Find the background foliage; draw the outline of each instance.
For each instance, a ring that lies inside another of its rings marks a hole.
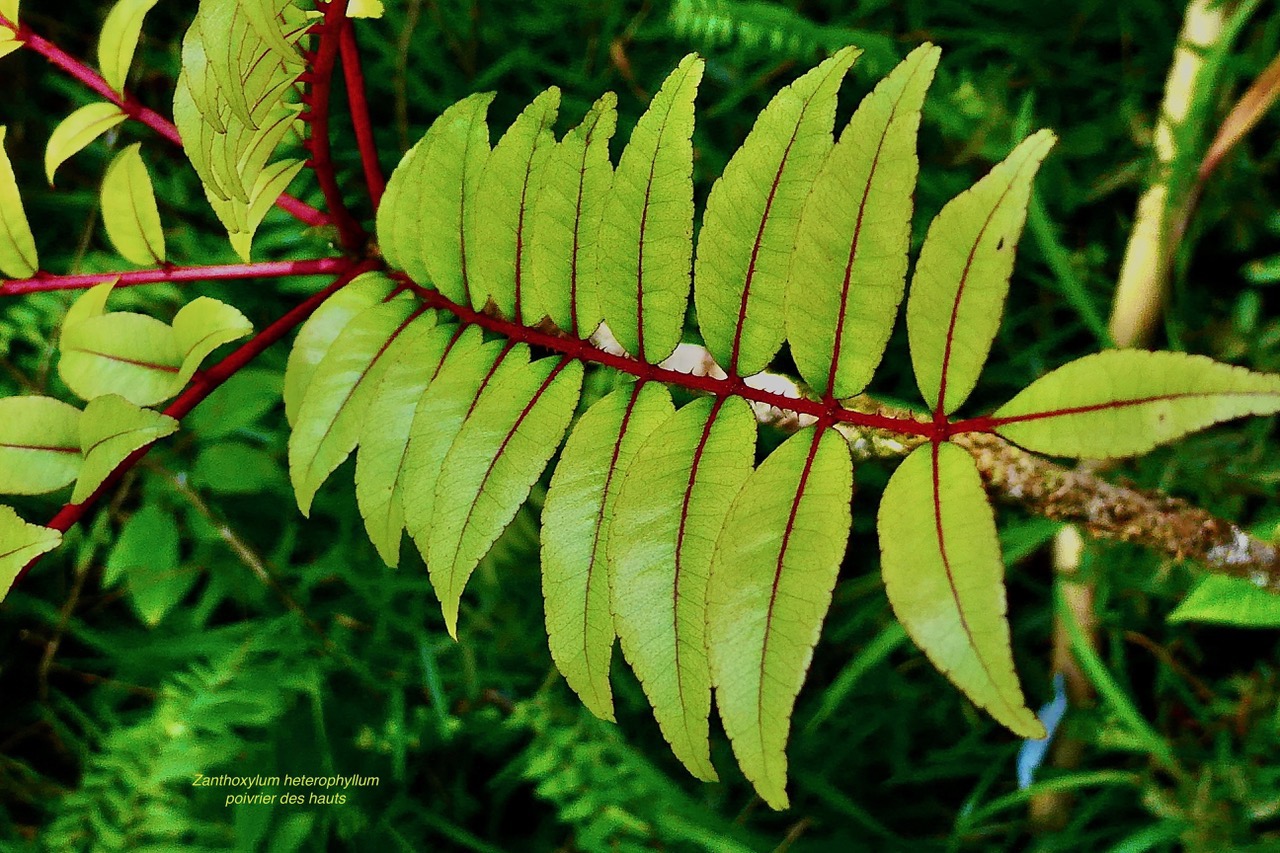
[[[1041,770],[1039,787],[1078,792],[1058,832],[1036,833],[1014,775],[1018,743],[949,688],[894,624],[876,571],[871,512],[855,512],[855,534],[791,736],[792,810],[772,814],[734,771],[716,786],[692,781],[665,749],[637,682],[616,670],[619,728],[595,721],[554,673],[544,639],[536,545],[539,490],[472,581],[454,644],[419,565],[386,571],[361,531],[348,476],[321,492],[309,523],[298,517],[281,471],[287,435],[278,397],[286,350],[278,347],[199,408],[177,440],[155,450],[108,505],[4,602],[0,640],[0,849],[809,850],[1270,850],[1280,843],[1280,689],[1275,631],[1169,624],[1165,619],[1193,583],[1192,572],[1123,546],[1090,544],[1082,571],[1097,582],[1098,657],[1086,667],[1103,698],[1064,724],[1086,747],[1077,771]],[[604,90],[617,89],[624,139],[659,81],[691,47],[708,57],[695,139],[695,189],[702,197],[775,89],[829,49],[851,41],[868,50],[854,72],[859,95],[913,46],[928,39],[946,52],[922,125],[916,247],[930,218],[1033,127],[1052,126],[1063,140],[1043,169],[1005,320],[975,408],[1004,400],[1047,370],[1097,347],[1140,185],[1181,10],[1163,0],[1085,0],[1049,7],[1012,0],[870,0],[779,5],[728,0],[525,4],[501,0],[401,0],[360,34],[387,166],[442,108],[475,90],[497,89],[492,123],[504,127],[541,88],[560,85],[568,114],[581,115]],[[1212,179],[1183,250],[1164,333],[1168,345],[1263,370],[1280,371],[1280,332],[1273,281],[1280,280],[1276,118],[1270,117]],[[1117,474],[1174,492],[1266,533],[1275,523],[1280,457],[1269,420],[1233,424],[1152,453]],[[29,217],[63,247],[45,266],[89,273],[118,265],[97,216],[97,182],[114,152],[144,136],[122,128],[61,167],[57,192],[26,194]],[[1055,598],[1046,547],[1054,526],[1011,512],[1004,525],[1016,657],[1033,704],[1050,699],[1049,642]],[[39,186],[43,146],[56,122],[90,97],[22,51],[4,60],[10,152],[24,187]],[[5,301],[0,319],[0,392],[61,392],[50,356],[70,294]],[[223,807],[223,792],[191,788],[191,773],[359,773],[383,780],[337,807]],[[211,263],[235,259],[183,160],[149,153],[171,257]],[[196,4],[165,2],[150,15],[132,86],[150,104],[167,113],[182,32]],[[1280,48],[1280,14],[1265,2],[1225,63],[1213,110],[1219,116]],[[53,5],[28,1],[26,19],[76,55],[89,56],[105,4],[80,0]],[[315,281],[264,288],[238,283],[188,288],[237,304],[260,328]],[[272,212],[255,243],[261,259],[302,255],[292,222]],[[170,314],[191,294],[163,285],[120,292],[114,305]],[[901,329],[879,374],[880,388],[910,399],[914,385]],[[856,501],[874,505],[889,469],[860,467]],[[336,147],[343,181],[359,181],[354,142]],[[49,504],[28,500],[17,507],[32,520],[53,512]]]

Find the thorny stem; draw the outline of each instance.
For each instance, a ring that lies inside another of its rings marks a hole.
[[[321,258],[316,259],[207,266],[179,267],[85,274],[65,275],[40,274],[28,279],[0,281],[0,297],[54,291],[83,289],[114,280],[117,288],[164,282],[183,282],[278,278],[339,273],[350,267],[352,261],[342,258]]]
[[[331,284],[296,306],[208,370],[198,374],[180,395],[164,410],[164,414],[180,421],[225,382],[302,323],[332,295],[360,275],[377,267],[375,261],[349,262],[344,272]],[[143,458],[154,444],[148,444],[132,453],[121,462],[91,496],[82,503],[65,505],[45,526],[64,533],[81,520],[94,505],[135,465]],[[24,567],[14,582],[15,587],[39,560],[38,556]]]
[[[350,18],[344,18],[340,35],[340,53],[351,119],[355,133],[365,178],[374,210],[379,208],[386,186],[386,181],[379,162],[377,145],[369,112],[361,60],[353,24]]]
[[[131,118],[145,125],[175,145],[182,146],[180,134],[173,122],[151,109],[144,106],[128,93],[121,94],[112,89],[103,78],[84,63],[71,56],[33,31],[25,24],[15,25],[0,14],[0,27],[16,30],[17,38],[52,64],[105,99],[117,105]],[[330,220],[321,212],[294,197],[284,194],[276,202],[277,206],[308,226],[316,227],[329,224]]]
[[[345,205],[343,192],[338,185],[332,155],[330,135],[330,120],[333,77],[339,54],[342,29],[346,27],[347,0],[331,0],[325,8],[323,20],[314,27],[317,38],[316,52],[308,57],[310,68],[304,78],[309,85],[302,98],[307,109],[301,115],[311,128],[306,143],[311,156],[308,162],[315,174],[334,224],[338,229],[341,246],[348,251],[359,252],[364,246],[369,237]]]

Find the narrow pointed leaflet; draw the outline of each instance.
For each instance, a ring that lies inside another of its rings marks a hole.
[[[81,451],[84,459],[70,502],[78,505],[87,500],[115,470],[120,463],[133,452],[177,431],[178,423],[175,419],[152,410],[139,407],[117,395],[104,395],[89,401],[80,419]]]
[[[670,74],[636,126],[621,157],[603,213],[599,239],[599,277],[605,320],[623,349],[650,364],[666,359],[680,341],[689,294],[694,210],[692,177],[694,101],[703,71],[704,61],[691,54]]]
[[[82,461],[79,436],[81,411],[54,398],[39,396],[0,397],[0,494],[42,494],[65,487],[76,479]]]
[[[460,596],[471,573],[518,511],[564,437],[576,408],[584,372],[579,362],[553,356],[536,361],[511,371],[502,381],[495,381],[483,392],[444,461],[440,473],[428,555],[434,578],[443,572],[444,583],[436,586],[449,632],[455,637]]]
[[[593,405],[578,422],[566,444],[550,485],[542,514],[541,560],[549,647],[558,668],[589,710],[602,719],[614,720],[609,674],[615,631],[606,556],[617,499],[624,474],[643,442],[674,414],[669,392],[661,384],[649,383],[620,388]]]
[[[463,228],[476,197],[481,176],[490,154],[489,131],[485,117],[494,93],[477,93],[455,104],[440,115],[392,175],[378,215],[377,228],[382,251],[391,265],[405,271],[416,283],[435,288],[454,303],[469,304],[466,242]]]
[[[706,645],[706,592],[715,542],[731,503],[752,470],[757,424],[743,400],[701,398],[691,402],[657,428],[636,454],[628,468],[614,510],[608,546],[615,623],[624,654],[641,681],[661,729],[677,757],[698,779],[717,779],[709,754],[709,725],[711,678]]]
[[[503,316],[526,325],[535,325],[546,313],[538,310],[536,296],[528,291],[530,226],[532,205],[542,165],[556,143],[550,129],[558,113],[560,90],[552,87],[541,94],[525,109],[502,137],[489,156],[463,226],[466,239],[468,286],[472,306],[481,311],[491,301]]]
[[[112,103],[100,102],[84,106],[72,113],[55,128],[46,147],[45,160],[46,177],[52,186],[57,168],[103,134],[126,120],[127,115],[120,107]]]
[[[1280,412],[1280,375],[1256,373],[1186,353],[1113,350],[1082,357],[1042,377],[982,422],[1010,441],[1033,451],[1054,455],[1090,458],[1131,456],[1219,422],[1247,415],[1262,415]]]
[[[0,504],[0,602],[5,598],[18,575],[31,560],[58,547],[63,537],[58,531],[30,524],[21,519],[14,510]]]
[[[874,375],[891,334],[905,289],[913,200],[918,170],[916,139],[924,100],[937,66],[940,50],[925,44],[915,50],[863,100],[817,175],[800,220],[789,275],[786,322],[791,354],[800,373],[813,389],[835,400],[860,394]]]
[[[583,338],[591,336],[603,318],[598,280],[597,246],[602,208],[613,181],[613,167],[609,157],[609,142],[617,128],[616,95],[608,92],[598,100],[580,124],[552,148],[543,164],[541,184],[534,199],[531,238],[529,246],[530,275],[525,285],[557,328]]]
[[[165,241],[153,185],[140,153],[141,144],[137,143],[122,150],[110,164],[103,180],[101,192],[102,216],[109,238],[119,253],[131,262],[143,266],[161,266],[166,260]]]
[[[158,0],[118,0],[103,23],[98,45],[98,61],[103,77],[111,88],[118,93],[122,92],[138,45],[145,16],[157,4]]]
[[[740,765],[763,799],[776,809],[787,807],[785,750],[793,707],[812,659],[846,547],[851,524],[852,462],[846,441],[833,430],[808,429],[792,437],[759,466],[735,499],[716,544],[708,592],[707,635],[717,706]]]
[[[38,255],[11,164],[5,146],[7,127],[0,125],[0,272],[11,278],[26,278],[35,274],[39,266]]]
[[[917,383],[926,402],[940,415],[953,413],[973,390],[999,326],[1014,261],[1015,249],[1024,224],[1034,175],[1057,139],[1051,131],[1041,131],[1025,140],[983,179],[948,203],[932,222],[914,272],[907,309],[908,336]]]
[[[830,149],[839,87],[860,51],[849,46],[779,92],[758,118],[754,127],[710,191],[698,240],[693,289],[701,333],[713,357],[735,375],[750,375],[766,368],[785,338],[784,309],[787,277],[802,206]]]
[[[916,643],[939,670],[978,705],[1011,730],[1024,737],[1043,738],[1044,729],[1026,704],[1014,667],[1008,623],[1004,573],[994,517],[974,461],[965,450],[946,442],[920,446],[898,467],[884,493],[878,515],[883,578],[894,613]]]
[[[308,515],[316,492],[328,477],[356,447],[369,409],[381,380],[392,362],[384,356],[392,344],[421,311],[414,300],[402,296],[369,308],[351,320],[316,370],[299,409],[296,424],[289,439],[289,470],[299,506],[304,515]]]

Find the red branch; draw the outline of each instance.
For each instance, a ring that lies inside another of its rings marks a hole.
[[[344,204],[342,191],[338,184],[332,156],[329,124],[333,77],[338,59],[342,31],[346,24],[347,0],[331,0],[325,8],[324,19],[312,29],[318,35],[316,52],[309,56],[310,71],[302,78],[311,85],[302,97],[307,108],[301,116],[311,126],[306,145],[311,155],[308,165],[313,169],[325,198],[327,208],[338,230],[342,246],[349,251],[360,251],[369,237]]]
[[[375,268],[376,262],[366,261],[358,263],[347,262],[345,270],[331,285],[300,303],[208,370],[197,374],[190,384],[164,411],[166,415],[181,420],[225,382],[306,320],[327,299],[358,276]],[[45,526],[64,533],[80,521],[95,504],[122,479],[125,473],[140,461],[154,444],[149,444],[133,452],[121,462],[91,496],[82,503],[65,505]],[[41,558],[37,557],[24,567],[14,582],[15,587]]]
[[[276,278],[339,273],[350,267],[351,261],[341,258],[322,258],[312,260],[282,261],[214,266],[176,267],[119,272],[67,275],[40,274],[30,279],[0,281],[0,297],[52,291],[83,289],[114,280],[117,288],[163,282],[184,282]]]
[[[345,18],[340,35],[340,51],[344,78],[346,85],[351,120],[354,128],[366,182],[375,212],[380,205],[386,186],[386,181],[382,172],[370,117],[360,56],[353,23],[350,18]]]
[[[553,351],[584,362],[613,368],[646,381],[654,381],[722,397],[735,396],[781,409],[811,415],[824,423],[845,422],[864,427],[881,429],[899,433],[933,438],[940,433],[935,424],[910,418],[848,410],[836,404],[811,399],[793,398],[748,386],[741,378],[731,377],[723,379],[684,373],[650,364],[629,356],[612,353],[596,347],[588,341],[551,334],[479,312],[451,301],[438,292],[422,288],[396,272],[395,277],[412,290],[430,307],[451,313],[463,323],[472,324],[504,336],[509,340]]]
[[[176,126],[163,116],[138,102],[132,95],[116,93],[100,75],[82,62],[72,57],[52,43],[35,33],[24,23],[17,27],[17,38],[52,64],[102,97],[118,106],[131,118],[147,126],[172,143],[181,146],[182,142]],[[321,212],[286,193],[280,197],[275,204],[305,224],[313,227],[327,225],[331,221]],[[0,14],[0,25],[13,30],[13,24]]]

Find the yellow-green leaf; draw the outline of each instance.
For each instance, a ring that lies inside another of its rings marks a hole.
[[[12,278],[25,278],[34,275],[38,271],[39,262],[33,236],[22,203],[12,166],[5,148],[6,126],[0,126],[0,272]]]
[[[468,282],[471,305],[480,310],[491,301],[504,317],[533,326],[546,315],[537,305],[536,294],[524,285],[529,277],[529,228],[540,169],[555,145],[551,130],[558,113],[560,89],[551,87],[539,95],[518,117],[492,150],[479,182],[474,203],[469,207],[465,224]]]
[[[615,632],[606,555],[615,506],[623,476],[643,441],[674,413],[669,392],[658,382],[620,388],[593,405],[580,419],[566,443],[549,488],[542,514],[542,574],[549,647],[558,668],[586,706],[599,718],[614,720],[609,674]]]
[[[0,0],[0,16],[4,17],[9,23],[16,25],[19,20],[19,12],[20,0]]]
[[[103,24],[98,45],[98,63],[103,76],[110,87],[120,94],[123,90],[140,37],[145,16],[159,0],[119,0],[111,10]]]
[[[714,686],[721,718],[741,768],[763,799],[776,809],[787,808],[785,750],[793,707],[812,659],[846,547],[851,523],[852,465],[847,442],[835,432],[807,430],[790,438],[754,471],[734,501],[718,539],[708,588],[707,635]]]
[[[583,374],[581,362],[553,356],[526,365],[521,361],[503,362],[519,366],[491,383],[480,396],[441,466],[428,552],[428,563],[448,630],[455,638],[460,597],[472,572],[516,514],[563,439],[577,405]]]
[[[122,150],[109,166],[103,181],[101,196],[103,220],[112,243],[120,254],[133,263],[144,266],[162,265],[166,260],[164,235],[153,186],[140,152],[141,144],[137,143]]]
[[[81,465],[79,410],[56,399],[39,396],[0,397],[0,494],[40,494],[57,490],[75,481]]]
[[[18,40],[12,31],[4,28],[0,28],[0,59],[14,52],[21,47],[25,42]]]
[[[978,183],[949,202],[931,223],[913,275],[907,310],[907,326],[913,365],[919,389],[930,407],[950,415],[973,391],[999,326],[1013,266],[1015,247],[1023,229],[1034,176],[1057,138],[1047,129],[1028,138]]]
[[[764,370],[780,348],[785,335],[784,310],[787,278],[802,208],[831,146],[838,91],[845,75],[861,51],[848,46],[779,92],[759,116],[753,128],[710,191],[698,240],[694,279],[694,294],[700,331],[712,356],[734,374],[749,375]]]
[[[355,18],[381,18],[385,10],[382,0],[351,0],[347,12],[348,17]]]
[[[598,271],[604,316],[618,342],[628,352],[655,365],[667,357],[681,340],[690,286],[693,226],[692,143],[694,101],[704,68],[703,60],[691,54],[670,74],[636,126],[621,157],[604,209],[598,244]]]
[[[57,168],[104,133],[123,122],[127,117],[123,110],[113,103],[102,102],[87,105],[75,111],[55,128],[46,147],[45,166],[48,181],[52,186]]]
[[[609,156],[609,144],[617,125],[616,95],[608,92],[598,100],[580,124],[554,146],[542,167],[543,178],[535,198],[529,253],[531,274],[526,284],[539,304],[558,328],[584,338],[591,336],[603,318],[599,292],[596,250],[602,209],[612,182],[613,168]]]
[[[661,729],[677,757],[696,777],[711,781],[717,777],[709,755],[709,716],[711,704],[711,673],[706,649],[707,591],[715,541],[735,496],[752,471],[757,425],[748,405],[740,399],[700,398],[687,405],[655,429],[635,455],[620,488],[608,541],[611,591],[616,627],[624,654],[641,681]]]
[[[939,50],[929,44],[917,48],[861,102],[817,177],[802,215],[789,274],[786,321],[791,353],[801,376],[817,391],[841,399],[861,393],[874,374],[894,326],[905,287],[913,201],[918,171],[916,137],[924,100],[938,62]]]
[[[1035,452],[1074,457],[1103,458],[1134,455],[1216,423],[1248,415],[1262,415],[1280,412],[1280,376],[1250,372],[1243,368],[1217,363],[1206,357],[1181,353],[1113,350],[1082,357],[1040,378],[997,411],[989,423],[1001,436]]]
[[[883,578],[892,608],[907,632],[937,668],[979,706],[1017,734],[1031,738],[1044,737],[1044,728],[1027,705],[1015,672],[1008,624],[1004,572],[994,517],[974,461],[965,450],[946,442],[919,447],[898,467],[884,493],[878,515]]]
[[[62,537],[58,531],[27,523],[10,507],[0,505],[0,602],[6,597],[18,575],[31,560],[58,547]]]
[[[90,401],[83,413],[80,422],[80,439],[84,462],[71,499],[72,503],[79,504],[89,499],[106,480],[119,464],[135,451],[177,431],[179,422],[169,416],[136,406],[118,395],[105,395]]]

